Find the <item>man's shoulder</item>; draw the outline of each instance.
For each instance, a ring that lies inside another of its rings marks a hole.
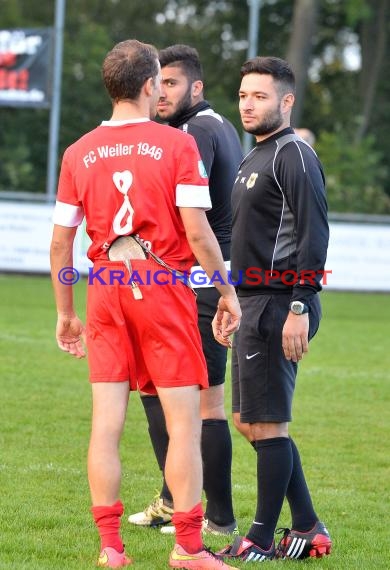
[[[302,160],[318,161],[318,157],[314,149],[305,141],[295,133],[288,133],[274,139],[274,143],[275,145],[273,151],[278,162],[288,159],[295,160],[299,159]]]
[[[131,131],[132,135],[141,139],[158,141],[165,146],[180,149],[187,148],[195,143],[187,134],[176,128],[153,121],[146,121],[133,125],[136,131]],[[126,131],[119,133],[115,140],[107,138],[107,134],[102,127],[102,124],[87,132],[67,147],[64,154],[68,159],[72,156],[76,156],[93,148],[107,145],[124,144],[128,144],[128,139]]]
[[[85,133],[78,138],[67,146],[64,152],[64,158],[70,158],[71,156],[75,156],[79,152],[83,152],[87,148],[91,147],[91,146],[97,139],[100,125]]]
[[[221,124],[228,120],[220,114],[215,111],[211,108],[207,108],[198,112],[194,115],[194,119],[202,120],[206,120],[217,121]]]
[[[217,112],[213,108],[209,108],[196,112],[192,117],[188,119],[188,123],[194,124],[204,128],[219,129],[226,125],[233,126],[228,119],[223,115]]]
[[[238,134],[237,131],[231,122],[227,118],[210,108],[199,112],[187,119],[186,123],[180,128],[190,133],[202,135],[214,138],[217,138],[229,136],[229,137],[234,136],[234,132],[238,138]]]

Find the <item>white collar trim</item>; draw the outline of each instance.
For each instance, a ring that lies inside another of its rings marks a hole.
[[[102,121],[101,126],[110,126],[114,127],[117,126],[121,126],[129,124],[134,124],[146,122],[147,122],[151,120],[145,117],[141,117],[141,118],[130,119],[126,120],[114,120]]]

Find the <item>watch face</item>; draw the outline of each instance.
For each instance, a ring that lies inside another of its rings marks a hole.
[[[298,315],[302,314],[304,310],[304,304],[299,301],[294,301],[296,302],[292,302],[290,306],[290,310],[294,313]]]

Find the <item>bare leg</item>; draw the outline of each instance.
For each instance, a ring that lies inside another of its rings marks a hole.
[[[169,438],[169,444],[165,467],[165,476],[173,497],[175,511],[185,512],[189,511],[201,501],[202,483],[202,464],[200,446],[201,423],[200,416],[200,398],[198,385],[189,387],[167,388],[158,388],[158,394],[164,411]]]
[[[226,415],[224,407],[224,386],[222,383],[221,385],[213,386],[200,392],[200,411],[202,420],[207,419],[217,419],[226,420]]]
[[[241,422],[240,418],[240,414],[239,412],[235,412],[232,414],[233,418],[233,423],[235,427],[249,442],[253,442],[251,431],[250,424]]]
[[[129,393],[129,382],[113,383],[92,383],[93,406],[92,427],[88,457],[88,474],[91,496],[93,505],[113,505],[119,497],[121,474],[121,467],[119,453],[119,444],[125,422]]]

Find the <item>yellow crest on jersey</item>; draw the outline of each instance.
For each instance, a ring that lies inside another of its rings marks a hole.
[[[258,177],[258,173],[252,173],[248,179],[246,186],[248,190],[254,187],[255,184]]]

